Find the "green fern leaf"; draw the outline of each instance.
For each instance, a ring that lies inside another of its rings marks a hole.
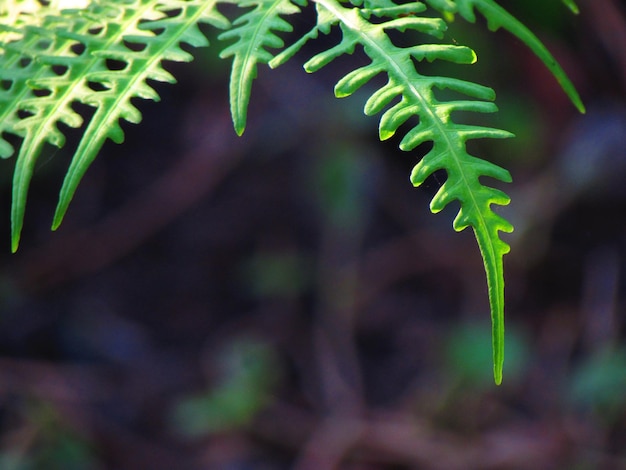
[[[487,113],[497,112],[492,89],[456,78],[421,75],[416,64],[423,60],[471,64],[477,60],[474,51],[464,46],[428,42],[399,48],[388,36],[412,31],[441,40],[449,22],[458,14],[471,23],[476,21],[476,11],[486,17],[490,30],[505,29],[518,37],[543,61],[581,112],[585,109],[568,76],[537,37],[493,0],[343,0],[313,0],[318,15],[315,27],[286,49],[279,34],[294,30],[285,17],[300,13],[308,0],[62,0],[39,1],[12,0],[0,3],[0,157],[10,157],[15,151],[5,133],[21,138],[13,181],[12,222],[12,250],[16,251],[22,229],[27,194],[38,157],[46,145],[64,146],[63,126],[84,129],[61,189],[52,229],[58,228],[80,181],[106,140],[121,143],[125,137],[119,120],[138,123],[142,115],[131,101],[134,97],[158,101],[158,94],[147,80],[174,83],[174,77],[161,66],[163,61],[186,62],[193,58],[180,44],[198,47],[209,45],[198,25],[207,24],[227,30],[218,39],[232,42],[219,56],[233,59],[230,86],[231,112],[236,133],[244,133],[251,90],[259,62],[275,67],[292,57],[308,41],[338,28],[342,34],[339,43],[313,56],[304,67],[313,73],[343,55],[362,50],[370,61],[342,77],[335,86],[336,97],[348,97],[382,74],[388,80],[368,97],[363,111],[368,115],[381,114],[379,128],[380,140],[389,139],[402,128],[401,150],[410,151],[427,141],[433,145],[412,171],[411,182],[417,187],[436,171],[444,170],[448,177],[429,204],[435,214],[455,200],[461,205],[452,227],[458,231],[472,226],[484,263],[490,303],[495,381],[501,383],[504,358],[504,289],[503,256],[510,250],[499,234],[512,231],[514,227],[491,207],[510,203],[506,193],[482,183],[483,175],[505,183],[512,180],[507,170],[468,153],[467,142],[473,139],[512,137],[511,133],[495,128],[458,123],[456,111]],[[222,3],[234,4],[245,11],[231,24],[216,8]],[[465,97],[445,100],[437,92],[447,89]],[[441,13],[443,19],[422,15],[427,4]],[[77,103],[94,109],[87,118],[75,110]],[[574,13],[578,10],[573,0],[562,0]],[[281,49],[275,56],[268,49]]]
[[[230,93],[231,113],[235,130],[239,136],[245,131],[248,104],[250,99],[252,83],[257,75],[257,63],[269,63],[273,56],[266,48],[280,48],[284,47],[284,41],[274,32],[290,32],[294,29],[282,16],[295,14],[300,12],[300,7],[307,3],[302,0],[245,0],[237,3],[240,8],[254,8],[250,11],[242,15],[233,23],[234,27],[218,36],[220,40],[226,40],[237,39],[237,41],[223,50],[220,55],[221,58],[233,57],[230,81]]]
[[[509,199],[502,191],[483,185],[479,180],[481,176],[488,176],[504,182],[512,181],[508,171],[468,153],[466,146],[468,140],[480,138],[505,138],[513,136],[508,132],[497,129],[456,123],[452,118],[454,111],[495,112],[494,92],[487,87],[453,78],[425,76],[417,72],[414,60],[444,60],[462,64],[472,64],[476,59],[474,52],[466,47],[442,44],[424,44],[403,48],[395,46],[386,32],[391,30],[402,31],[413,30],[441,39],[447,26],[442,19],[416,16],[405,16],[400,5],[383,9],[345,8],[337,0],[316,0],[320,8],[333,17],[343,33],[340,43],[314,56],[304,65],[307,72],[315,72],[341,55],[352,53],[360,45],[371,62],[343,76],[335,86],[336,97],[350,96],[376,76],[383,74],[387,76],[387,83],[372,93],[365,105],[364,111],[368,116],[382,112],[379,128],[380,138],[384,141],[392,136],[414,115],[420,120],[405,135],[400,144],[401,150],[410,151],[425,142],[432,142],[433,147],[414,169],[411,179],[417,187],[436,170],[447,171],[447,180],[431,201],[431,210],[436,213],[455,200],[460,203],[460,209],[453,226],[458,231],[472,225],[482,255],[486,271],[493,328],[494,377],[497,384],[501,382],[504,357],[504,280],[502,258],[509,250],[509,246],[499,238],[499,231],[509,232],[513,229],[512,225],[492,210],[491,205],[508,205]],[[468,100],[438,101],[434,89],[449,89],[474,99]],[[377,16],[376,22],[368,21],[370,16]]]
[[[10,142],[3,137],[3,133],[11,133],[20,137],[24,137],[24,133],[16,128],[20,120],[17,112],[20,107],[21,100],[26,97],[30,97],[32,92],[26,83],[29,78],[33,75],[37,65],[35,61],[21,53],[20,49],[9,44],[3,47],[3,53],[0,57],[0,80],[9,85],[0,88],[0,157],[7,158],[13,155],[14,149]],[[29,49],[34,47],[40,39],[36,36],[30,36],[24,42],[24,46]],[[13,29],[4,27],[2,32],[8,32]],[[21,33],[17,36],[22,37]]]
[[[487,20],[489,29],[493,31],[503,28],[518,38],[540,59],[553,75],[572,102],[581,113],[585,113],[585,107],[575,87],[565,72],[540,39],[521,22],[493,0],[458,0],[441,2],[443,0],[423,0],[436,9],[451,14],[458,12],[466,21],[473,23],[476,21],[476,11],[483,15]],[[578,13],[578,9],[573,0],[562,0],[574,13]]]
[[[197,27],[201,23],[209,23],[217,27],[225,27],[230,23],[216,10],[217,0],[160,0],[103,0],[92,2],[87,9],[64,10],[61,15],[46,15],[40,27],[28,26],[22,39],[5,44],[2,58],[3,76],[11,81],[11,87],[0,94],[3,112],[11,117],[3,129],[24,138],[17,159],[13,187],[12,224],[12,250],[17,249],[22,226],[27,193],[34,167],[43,147],[47,142],[61,148],[66,138],[57,126],[60,122],[71,127],[81,127],[84,119],[71,107],[77,102],[96,108],[85,129],[64,181],[53,223],[53,230],[60,224],[80,180],[107,138],[119,144],[124,138],[119,119],[138,124],[142,115],[131,102],[132,98],[159,100],[157,93],[145,80],[175,82],[174,78],[161,65],[162,60],[189,61],[193,57],[179,46],[183,42],[195,47],[208,45],[207,40]],[[14,59],[11,50],[34,63],[25,81],[20,59]],[[20,112],[30,114],[16,122],[15,116]],[[110,67],[110,61],[116,61],[121,67]]]
[[[109,38],[110,47],[99,47],[94,53],[100,60],[100,66],[94,67],[86,77],[87,82],[99,83],[106,88],[89,96],[84,103],[97,109],[86,129],[67,173],[60,195],[59,203],[54,218],[53,229],[59,226],[81,178],[107,138],[119,144],[123,139],[123,132],[118,122],[120,118],[136,124],[141,120],[141,113],[131,104],[131,99],[136,97],[155,100],[159,99],[155,90],[147,84],[146,80],[174,83],[176,79],[161,66],[162,60],[184,62],[192,60],[192,56],[180,47],[183,42],[194,47],[209,46],[208,40],[197,26],[203,22],[224,29],[230,23],[216,10],[217,0],[200,0],[194,1],[170,0],[144,3],[153,3],[152,10],[145,8],[150,14],[143,17],[152,18],[152,12],[158,12],[154,20],[146,21],[139,20],[137,31],[133,33],[135,26],[130,22],[127,29],[115,31],[115,43]],[[109,59],[125,62],[127,66],[120,70],[105,69],[102,64]],[[142,50],[131,50],[124,46],[124,41],[133,44]]]
[[[333,26],[336,22],[336,19],[322,7],[316,3],[317,21],[313,28],[294,43],[275,56],[268,64],[271,68],[275,68],[283,64],[295,54],[309,41],[318,37],[320,32],[323,34],[328,34]]]

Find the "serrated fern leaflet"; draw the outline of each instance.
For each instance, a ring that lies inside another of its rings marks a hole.
[[[585,107],[575,87],[562,68],[540,39],[522,23],[493,0],[423,0],[434,8],[452,15],[456,12],[467,21],[472,23],[476,22],[476,12],[482,14],[487,20],[489,29],[495,31],[502,28],[514,35],[524,43],[544,64],[554,76],[572,102],[581,113],[585,113]],[[572,0],[563,0],[564,4],[574,13],[578,13],[578,8]]]
[[[442,37],[447,25],[441,19],[403,15],[408,5],[391,5],[385,8],[366,9],[346,8],[335,0],[317,0],[318,11],[326,30],[331,17],[343,33],[340,43],[316,55],[305,64],[307,72],[314,72],[344,54],[352,54],[360,45],[370,61],[367,65],[360,67],[341,78],[335,86],[335,96],[345,97],[354,93],[376,76],[383,74],[387,76],[386,84],[374,91],[365,104],[365,114],[372,115],[382,112],[379,128],[380,138],[384,140],[390,138],[413,116],[418,116],[419,122],[407,131],[400,143],[401,149],[409,151],[426,142],[433,142],[433,147],[414,169],[412,176],[413,185],[420,186],[435,170],[447,171],[447,179],[432,200],[431,211],[438,212],[455,199],[460,202],[460,209],[453,226],[458,231],[472,225],[483,258],[487,277],[493,329],[494,375],[496,383],[501,383],[504,357],[504,284],[502,258],[509,250],[509,246],[499,238],[499,231],[512,232],[512,225],[492,210],[491,204],[507,205],[510,199],[501,191],[484,185],[479,181],[480,177],[487,176],[506,182],[510,181],[510,173],[494,164],[470,155],[465,147],[468,140],[480,138],[505,138],[513,135],[503,130],[457,123],[451,118],[454,111],[496,112],[497,108],[491,101],[496,97],[491,89],[455,78],[426,76],[417,72],[414,61],[444,60],[462,64],[473,63],[476,59],[474,52],[466,47],[442,44],[424,44],[408,47],[397,47],[388,36],[387,31],[416,31],[438,38]],[[435,89],[449,89],[475,99],[467,100],[439,101],[435,95]],[[413,11],[422,11],[423,5],[412,4]],[[372,17],[376,17],[376,23],[368,20]]]
[[[298,6],[307,3],[301,0],[296,1],[286,0],[245,0],[237,3],[240,8],[254,8],[250,11],[243,14],[233,22],[233,28],[221,34],[218,39],[226,41],[236,38],[236,42],[225,48],[220,55],[221,59],[233,57],[230,82],[230,94],[231,112],[236,133],[240,135],[244,132],[248,105],[250,98],[252,83],[257,76],[257,63],[267,64],[273,57],[267,48],[280,48],[284,45],[283,40],[274,32],[289,32],[293,30],[292,25],[280,17],[301,12]]]
[[[5,44],[2,59],[2,80],[11,80],[11,86],[0,93],[0,105],[8,120],[3,120],[3,130],[24,137],[17,159],[13,187],[12,220],[12,249],[17,250],[23,220],[27,193],[35,164],[46,142],[61,147],[66,139],[57,126],[60,122],[70,127],[81,127],[84,118],[72,108],[76,102],[95,108],[95,112],[88,123],[65,178],[52,228],[58,226],[84,173],[106,140],[122,143],[124,135],[119,123],[120,118],[136,124],[141,120],[141,113],[131,102],[132,98],[159,100],[158,94],[145,80],[175,82],[175,78],[160,65],[163,60],[190,61],[192,56],[179,47],[182,42],[195,47],[208,45],[208,41],[198,28],[198,24],[203,22],[224,28],[230,23],[216,10],[217,0],[186,1],[182,0],[158,1],[153,0],[115,1],[92,1],[88,8],[65,11],[63,15],[45,15],[40,26],[26,25],[21,39]],[[24,70],[22,59],[12,59],[16,55],[28,58],[30,69]],[[29,116],[15,121],[19,112],[26,112]],[[5,140],[1,149],[6,156],[9,149]],[[119,64],[111,68],[112,60]]]

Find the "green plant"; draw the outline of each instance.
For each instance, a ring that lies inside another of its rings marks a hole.
[[[350,96],[379,74],[387,78],[385,84],[372,92],[363,109],[368,116],[382,113],[379,128],[380,140],[387,140],[400,130],[404,134],[399,147],[407,152],[426,142],[433,146],[413,169],[411,181],[417,187],[436,171],[445,170],[448,178],[430,202],[431,211],[437,213],[454,200],[461,206],[452,226],[458,231],[472,226],[484,261],[491,313],[495,383],[501,383],[504,357],[504,288],[503,257],[510,248],[498,232],[512,232],[513,226],[490,207],[509,204],[509,197],[502,191],[483,184],[480,180],[484,175],[506,183],[512,181],[508,171],[467,151],[468,140],[511,138],[509,131],[455,121],[456,111],[490,113],[497,111],[493,89],[455,77],[420,74],[420,61],[444,61],[467,65],[476,62],[476,52],[446,37],[447,26],[456,16],[475,23],[477,12],[484,17],[490,30],[505,29],[523,41],[546,65],[581,112],[585,110],[571,82],[541,41],[514,17],[492,0],[426,0],[419,2],[396,0],[171,0],[4,0],[0,7],[0,135],[11,134],[19,139],[13,185],[11,249],[17,250],[23,223],[27,194],[35,163],[47,143],[61,148],[66,140],[60,124],[83,130],[62,186],[52,228],[58,228],[82,177],[107,138],[121,144],[125,136],[118,121],[140,122],[142,113],[131,103],[131,98],[160,99],[147,80],[174,82],[174,77],[161,66],[163,61],[187,62],[193,57],[180,47],[183,43],[197,48],[209,44],[199,25],[220,29],[221,58],[231,59],[230,100],[235,132],[243,134],[252,85],[260,63],[275,67],[291,59],[309,41],[338,30],[341,36],[333,46],[314,55],[303,64],[306,72],[315,72],[344,55],[362,51],[369,61],[338,80],[334,90],[337,97]],[[314,5],[317,19],[313,28],[286,47],[283,38],[293,31],[292,20]],[[9,157],[15,150],[10,138],[0,137],[0,156]],[[78,102],[94,110],[88,119],[73,108]],[[441,99],[441,90],[448,90],[464,98]],[[391,39],[403,34],[408,46],[399,46]],[[572,0],[563,0],[574,13],[578,11]]]

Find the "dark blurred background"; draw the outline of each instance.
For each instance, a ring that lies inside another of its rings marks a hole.
[[[36,170],[20,252],[10,256],[8,222],[13,161],[1,162],[2,222],[6,248],[0,251],[0,470],[64,469],[387,470],[414,469],[626,469],[626,349],[624,321],[626,282],[626,8],[617,0],[580,0],[581,16],[571,15],[559,1],[503,2],[542,38],[577,85],[589,112],[579,115],[541,63],[510,35],[455,20],[447,38],[475,48],[480,61],[473,66],[427,66],[428,73],[451,73],[495,88],[499,114],[467,117],[515,132],[515,140],[474,142],[472,151],[511,170],[514,184],[498,185],[513,197],[511,205],[497,210],[516,225],[515,233],[503,236],[513,248],[506,258],[507,329],[504,385],[493,385],[488,301],[482,263],[471,231],[456,234],[451,227],[456,207],[432,216],[427,205],[446,175],[436,175],[423,188],[413,189],[407,178],[422,154],[397,151],[397,141],[377,142],[377,119],[361,115],[367,90],[345,100],[334,99],[331,88],[338,78],[362,62],[362,56],[343,58],[315,75],[306,75],[300,65],[321,46],[314,45],[275,72],[261,66],[253,91],[247,132],[237,139],[230,121],[227,96],[229,64],[217,58],[220,46],[199,50],[192,65],[167,65],[179,79],[177,86],[158,86],[162,103],[139,102],[145,121],[128,127],[125,145],[107,144],[83,181],[64,224],[55,234],[49,231],[58,191],[72,151],[50,149]],[[296,24],[304,32],[310,14]]]

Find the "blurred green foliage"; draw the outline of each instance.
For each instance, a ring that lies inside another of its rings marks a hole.
[[[271,395],[277,381],[280,368],[275,354],[271,347],[261,341],[247,338],[240,338],[229,343],[216,356],[219,366],[220,377],[215,385],[203,393],[182,398],[173,409],[172,416],[173,427],[180,433],[188,437],[198,437],[209,434],[233,430],[247,426],[260,411],[271,402]]]
[[[626,418],[626,346],[616,347],[605,347],[584,359],[573,371],[567,390],[570,403],[576,407],[586,410],[608,424],[614,424]]]
[[[293,298],[302,293],[311,284],[310,273],[310,265],[303,256],[295,252],[277,252],[269,250],[264,250],[256,254],[242,266],[242,276],[247,286],[255,296],[262,298],[271,297]]]
[[[0,469],[5,470],[88,470],[98,468],[98,459],[88,439],[66,423],[63,416],[52,404],[42,400],[33,398],[25,401],[19,409],[23,422],[18,445],[0,453]]]

